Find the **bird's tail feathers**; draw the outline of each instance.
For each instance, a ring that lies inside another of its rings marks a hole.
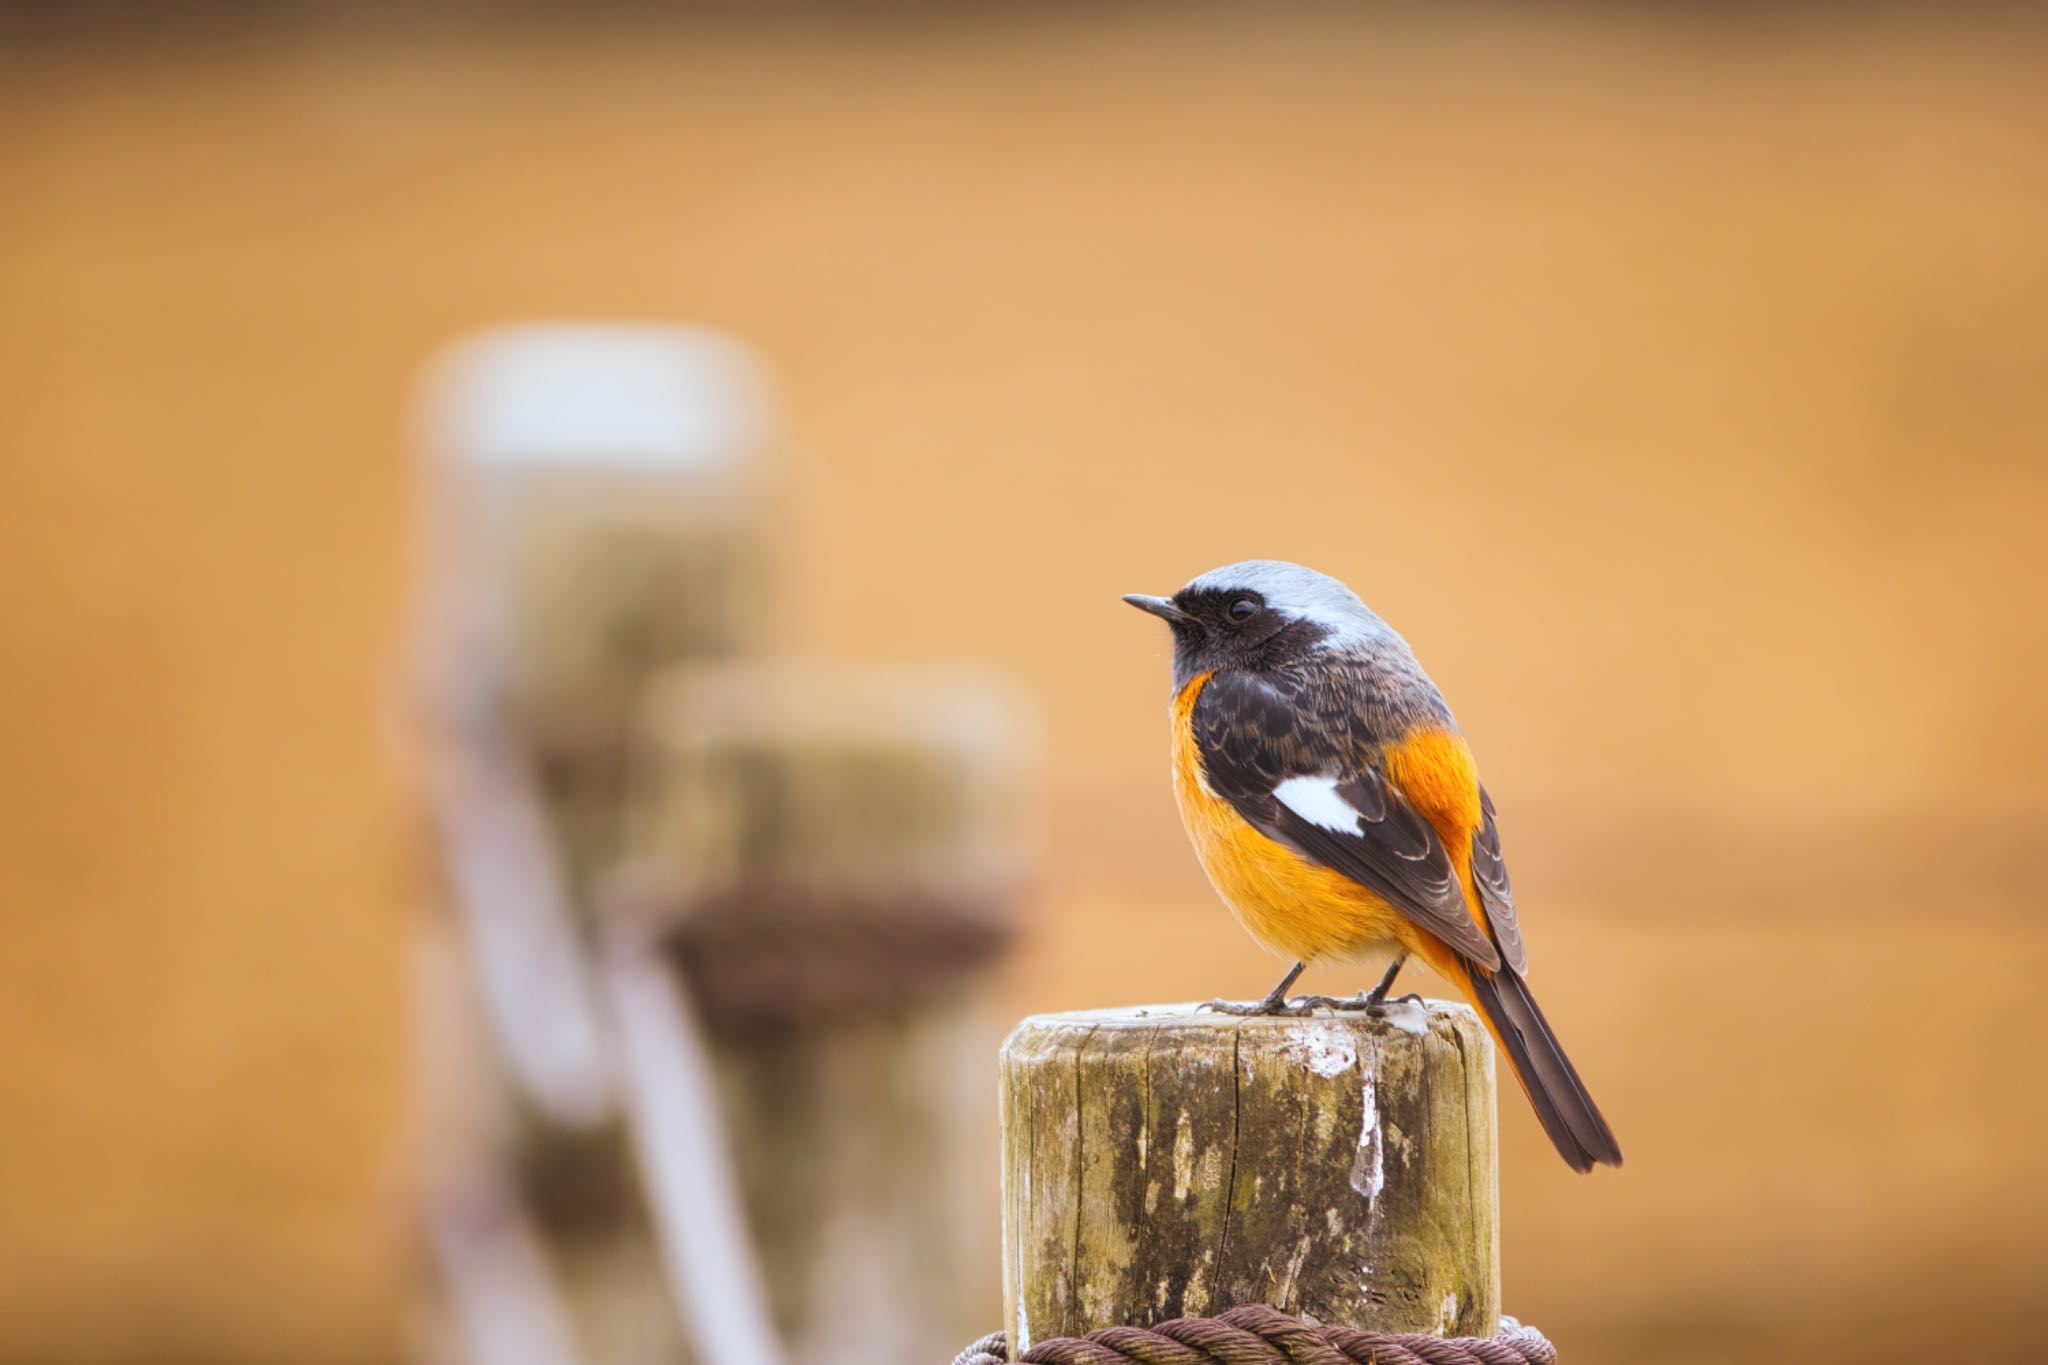
[[[1566,1162],[1579,1172],[1589,1171],[1595,1164],[1622,1165],[1622,1155],[1614,1135],[1555,1036],[1523,979],[1505,964],[1496,972],[1466,965],[1463,974],[1468,991],[1530,1101],[1544,1129]]]

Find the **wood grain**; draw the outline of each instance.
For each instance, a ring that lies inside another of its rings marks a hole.
[[[1462,1005],[1431,1002],[1378,1021],[1357,1015],[1236,1019],[1174,1006],[1031,1017],[1016,1029],[1002,1053],[1006,1325],[1015,1344],[1260,1301],[1325,1320],[1389,1330],[1490,1335],[1500,1316],[1492,1047],[1473,1013]]]

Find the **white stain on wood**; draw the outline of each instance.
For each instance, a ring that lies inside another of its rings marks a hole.
[[[1368,1065],[1362,1083],[1362,1120],[1357,1152],[1351,1175],[1351,1187],[1371,1203],[1376,1201],[1385,1188],[1384,1146],[1376,1096],[1377,1090],[1375,1068]]]
[[[1299,1056],[1304,1066],[1318,1076],[1329,1078],[1343,1073],[1357,1064],[1357,1053],[1351,1039],[1351,1030],[1329,1023],[1316,1021],[1303,1028],[1299,1034],[1289,1039],[1287,1045],[1290,1051]]]

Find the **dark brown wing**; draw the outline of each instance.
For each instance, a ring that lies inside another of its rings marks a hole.
[[[1514,909],[1511,887],[1501,848],[1493,803],[1482,785],[1480,791],[1482,814],[1482,826],[1473,834],[1470,865],[1473,881],[1502,958],[1519,975],[1528,975],[1528,959]]]
[[[1454,867],[1435,829],[1372,765],[1359,763],[1354,755],[1364,751],[1343,718],[1306,690],[1247,675],[1220,675],[1206,683],[1192,714],[1194,737],[1210,787],[1257,829],[1306,858],[1360,883],[1477,964],[1493,969],[1501,964],[1500,952],[1471,915]]]

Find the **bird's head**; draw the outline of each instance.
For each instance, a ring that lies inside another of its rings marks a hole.
[[[1348,647],[1392,633],[1343,582],[1305,567],[1284,561],[1252,560],[1227,565],[1202,574],[1168,597],[1126,594],[1124,602],[1166,620],[1173,631],[1176,687],[1204,672],[1235,670],[1261,672],[1295,663],[1317,650]]]

